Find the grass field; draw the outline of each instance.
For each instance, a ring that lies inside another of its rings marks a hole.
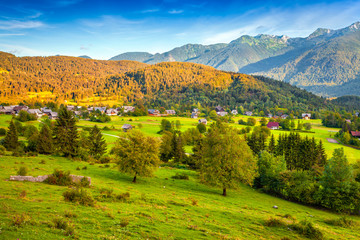
[[[360,239],[360,218],[356,216],[348,216],[358,224],[350,229],[331,225],[327,221],[339,219],[340,215],[287,201],[262,193],[241,184],[237,190],[229,190],[227,197],[220,196],[222,190],[201,184],[195,171],[183,170],[167,167],[160,167],[153,178],[138,178],[138,184],[131,183],[132,177],[120,173],[113,163],[106,165],[72,161],[63,157],[38,155],[38,157],[22,157],[0,156],[0,239],[69,239],[73,238],[84,239],[283,239],[304,239],[289,226],[268,227],[265,223],[272,218],[280,219],[286,224],[290,224],[294,221],[308,220],[323,233],[326,239]],[[52,173],[54,169],[70,170],[71,174],[88,176],[92,178],[92,187],[88,190],[94,198],[98,200],[102,188],[112,189],[117,194],[129,192],[131,197],[126,202],[98,201],[93,208],[63,201],[62,193],[68,188],[40,183],[7,181],[11,175],[15,175],[20,166],[26,166],[29,170],[28,175],[36,176]],[[138,128],[138,124],[142,125],[141,131],[151,136],[160,137],[158,133],[162,117],[113,117],[110,123],[96,123],[100,128],[107,127],[116,129],[103,131],[109,150],[120,134],[122,124],[129,123]],[[326,142],[326,138],[332,137],[337,129],[322,127],[320,120],[311,120],[314,133],[300,133],[322,140],[329,157],[334,149],[343,145]],[[65,236],[65,231],[55,228],[53,223],[55,219],[63,219],[75,228],[75,236]],[[168,117],[170,121],[180,120],[182,131],[196,126],[198,119]],[[346,154],[351,162],[359,160],[359,150],[344,147]],[[0,127],[7,128],[12,116],[0,115]],[[190,180],[177,180],[170,178],[177,173],[186,173]],[[77,123],[80,128],[94,126],[93,122],[81,120]],[[285,132],[276,130],[271,132],[276,136]],[[231,124],[237,128],[246,127],[238,124]],[[25,123],[38,125],[39,121]],[[191,147],[187,146],[186,151],[191,153]],[[68,218],[70,212],[75,216]],[[273,209],[274,204],[280,209]]]
[[[148,135],[156,137],[161,137],[161,135],[157,133],[160,129],[160,125],[161,121],[164,117],[145,116],[139,117],[125,117],[113,116],[111,118],[111,122],[105,123],[96,123],[84,120],[80,120],[78,123],[78,127],[91,127],[96,124],[101,128],[107,127],[111,129],[115,127],[115,130],[102,131],[108,135],[103,135],[111,148],[117,138],[109,135],[112,135],[118,136],[121,132],[121,128],[123,124],[130,124],[138,128],[139,123],[143,126],[140,130]],[[348,158],[349,162],[353,163],[360,159],[360,150],[339,144],[335,143],[331,143],[327,141],[327,138],[334,138],[335,133],[340,130],[336,128],[328,128],[321,125],[321,120],[310,120],[302,122],[310,122],[312,125],[312,133],[300,133],[301,136],[315,137],[316,140],[322,140],[328,157],[331,157],[332,153],[336,148],[343,147]],[[182,117],[166,117],[170,121],[174,121],[179,120],[181,123],[181,131],[184,131],[192,127],[196,127],[199,119],[194,119]],[[8,115],[0,115],[0,127],[7,128],[12,117]],[[235,123],[231,124],[233,127],[241,129],[247,126],[237,124],[238,120],[241,119],[247,120],[248,116],[234,117]],[[290,131],[272,130],[272,134],[277,137],[281,134],[288,133]],[[38,127],[39,121],[25,123],[25,125],[35,124]],[[186,147],[187,152],[191,152],[191,147]],[[259,121],[261,118],[254,117]],[[207,125],[211,124],[210,120]]]
[[[0,187],[0,239],[72,239],[65,236],[63,231],[53,227],[54,219],[64,219],[72,224],[75,230],[75,237],[81,239],[281,239],[286,236],[290,239],[302,239],[303,237],[285,226],[273,227],[266,226],[265,222],[271,218],[278,218],[287,223],[291,223],[290,217],[300,221],[305,219],[313,223],[315,227],[322,231],[326,239],[360,239],[359,225],[349,229],[327,225],[328,220],[339,219],[339,215],[290,202],[258,192],[249,187],[240,185],[238,190],[230,190],[227,197],[220,196],[221,190],[199,183],[196,172],[163,167],[158,169],[154,178],[139,178],[136,184],[131,183],[132,177],[120,174],[112,163],[108,168],[98,164],[92,165],[82,162],[75,162],[61,157],[45,156],[26,158],[18,158],[7,156],[0,159],[0,174],[1,178]],[[92,187],[88,190],[96,199],[100,194],[100,188],[113,189],[115,193],[130,192],[130,199],[125,202],[98,201],[94,207],[87,207],[63,201],[62,193],[68,188],[40,183],[7,181],[10,175],[15,175],[17,170],[21,166],[28,166],[29,174],[34,176],[52,173],[54,168],[70,170],[72,174],[90,176],[92,180]],[[177,173],[184,173],[190,176],[190,180],[175,180],[170,177]],[[15,226],[21,216],[25,219],[20,226]],[[357,223],[360,217],[348,217]],[[83,168],[86,165],[87,170],[76,170],[77,167]],[[76,217],[67,218],[69,212]],[[274,209],[274,204],[280,208]],[[45,164],[40,163],[45,160]]]

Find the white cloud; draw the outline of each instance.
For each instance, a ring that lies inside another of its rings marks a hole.
[[[5,34],[0,34],[0,37],[17,36],[23,36],[26,34],[20,33],[3,33]]]
[[[2,30],[6,30],[25,29],[29,29],[43,27],[45,26],[45,24],[39,21],[28,21],[10,20],[0,20],[0,29]]]
[[[5,51],[16,55],[25,56],[45,56],[52,55],[51,53],[30,48],[19,45],[5,44],[0,43],[0,47]]]
[[[174,9],[167,12],[170,14],[180,14],[184,12],[184,10],[178,10]]]
[[[161,10],[159,9],[148,9],[140,11],[142,13],[151,13],[158,12]]]

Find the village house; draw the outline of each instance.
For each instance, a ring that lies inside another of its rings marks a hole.
[[[199,113],[197,112],[192,112],[191,117],[191,118],[196,119],[199,117]]]
[[[106,110],[106,114],[109,116],[116,116],[118,113],[119,112],[115,109],[111,108]]]
[[[355,114],[358,118],[359,116],[359,112],[356,112]]]
[[[217,106],[216,108],[215,106],[215,111],[218,112],[225,112],[224,108],[220,107],[222,106]]]
[[[174,110],[165,110],[166,114],[171,115],[176,115],[176,111]]]
[[[228,113],[224,111],[219,111],[221,112],[216,112],[218,116],[219,116],[223,117],[227,115]]]
[[[351,131],[351,134],[353,137],[360,138],[360,131]]]
[[[282,114],[284,115],[281,115],[282,120],[283,119],[286,119],[290,116],[286,114]]]
[[[198,123],[200,124],[201,123],[207,125],[207,120],[205,119],[199,119]]]
[[[305,120],[310,120],[311,116],[311,114],[307,113],[303,113],[302,115],[302,119]]]
[[[75,116],[81,116],[81,111],[74,111]]]
[[[0,109],[0,113],[4,114],[9,115],[15,114],[14,107],[16,106],[4,106]]]
[[[234,115],[237,115],[238,113],[239,112],[235,109],[230,112]]]
[[[130,124],[124,124],[122,127],[123,131],[126,132],[132,129],[132,125]]]
[[[106,112],[106,107],[94,107],[94,111],[100,111],[102,114]]]
[[[53,112],[51,111],[48,116],[49,116],[49,119],[53,120],[58,119],[58,113],[57,112]]]
[[[13,112],[14,110],[15,114],[18,114],[21,110],[26,111],[30,108],[27,106],[23,106],[25,105],[21,106],[16,106],[13,108]]]
[[[269,122],[267,125],[268,128],[272,130],[278,130],[279,128],[279,123],[277,122]]]
[[[89,112],[91,112],[95,109],[92,107],[88,107],[87,110]]]
[[[43,116],[43,113],[38,109],[29,109],[26,111],[30,114],[35,114],[37,118],[39,118]]]
[[[245,114],[245,115],[250,116],[254,115],[252,114],[254,113],[250,111],[246,111]]]
[[[52,111],[50,108],[45,107],[40,110],[44,113],[42,114],[44,114],[49,116]]]
[[[71,105],[67,105],[66,109],[67,107],[67,110],[72,111],[76,110],[75,109],[75,106]]]
[[[199,113],[199,109],[195,108],[194,107],[193,112],[197,113],[198,111]]]
[[[344,120],[347,121],[345,122],[351,124],[351,120],[349,119]]]
[[[271,113],[267,114],[268,119],[269,118],[273,118],[273,114],[269,114]]]
[[[155,109],[148,109],[148,114],[151,115],[156,116],[160,114],[160,111]]]
[[[123,106],[122,109],[123,107],[123,111],[124,113],[133,112],[135,111],[135,107],[131,106]]]

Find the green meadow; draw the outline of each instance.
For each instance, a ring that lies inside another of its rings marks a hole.
[[[0,157],[0,239],[302,239],[306,238],[292,229],[291,223],[305,220],[310,222],[323,233],[325,239],[360,239],[360,218],[356,216],[346,216],[356,224],[349,228],[331,225],[330,221],[338,220],[342,215],[336,213],[287,201],[261,192],[240,184],[237,189],[228,190],[228,197],[221,196],[221,190],[201,183],[195,171],[174,168],[164,165],[157,170],[153,178],[139,178],[136,184],[131,183],[132,177],[119,172],[115,164],[93,164],[70,160],[59,156],[13,157],[8,155]],[[87,190],[96,200],[94,208],[64,201],[63,193],[69,188],[41,183],[8,181],[11,175],[16,175],[20,166],[28,167],[28,175],[36,176],[50,174],[56,169],[67,170],[76,175],[90,176],[92,185]],[[121,126],[126,123],[131,124],[137,129],[141,123],[141,131],[151,136],[159,137],[160,123],[163,117],[115,117],[109,123],[96,123],[101,128],[107,127],[111,130],[102,130],[110,150],[118,135],[122,133]],[[313,133],[300,133],[323,141],[329,158],[335,148],[343,147],[350,162],[360,160],[360,150],[328,142],[326,138],[332,138],[338,129],[322,127],[320,120],[311,120]],[[112,201],[101,198],[103,189],[111,190],[116,194],[129,193],[130,197],[123,201]],[[198,119],[175,117],[167,117],[171,121],[180,120],[182,132],[197,125]],[[54,223],[60,219],[68,223],[74,230],[73,235],[67,236],[65,231],[55,227]],[[12,116],[0,115],[0,127],[7,128]],[[78,125],[80,130],[84,127],[92,127],[95,123],[83,120],[79,120]],[[178,172],[189,176],[189,180],[172,179]],[[268,224],[270,219],[277,219],[285,224],[272,226]],[[272,133],[276,136],[287,131],[273,130]],[[233,127],[240,128],[245,127],[234,122]],[[247,116],[235,117],[235,122]],[[38,125],[39,121],[25,123]],[[187,146],[186,151],[191,153],[191,147]],[[272,208],[275,204],[279,209]]]

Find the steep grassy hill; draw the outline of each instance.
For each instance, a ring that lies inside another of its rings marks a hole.
[[[36,157],[18,158],[6,156],[0,159],[0,174],[1,178],[0,187],[0,239],[85,239],[272,239],[306,239],[305,235],[294,230],[293,224],[305,220],[311,223],[324,234],[325,239],[360,239],[359,217],[353,216],[347,218],[354,221],[357,225],[351,228],[334,226],[332,222],[339,219],[340,215],[296,204],[258,192],[246,186],[240,185],[238,190],[230,190],[227,197],[220,196],[221,190],[213,187],[204,185],[199,182],[196,172],[165,167],[160,167],[153,178],[139,178],[136,184],[131,184],[131,177],[120,173],[114,164],[104,165],[99,164],[91,165],[85,162],[74,162],[64,158],[42,156]],[[28,166],[29,175],[42,175],[52,173],[54,168],[68,170],[73,174],[91,176],[92,187],[87,190],[97,201],[94,207],[88,207],[64,201],[63,194],[69,187],[49,185],[44,183],[6,181],[10,175],[15,175],[19,166]],[[105,191],[112,192],[112,196],[129,192],[129,199],[117,200],[110,197]],[[171,179],[177,173],[189,175],[189,180]],[[273,209],[274,204],[279,209]]]

